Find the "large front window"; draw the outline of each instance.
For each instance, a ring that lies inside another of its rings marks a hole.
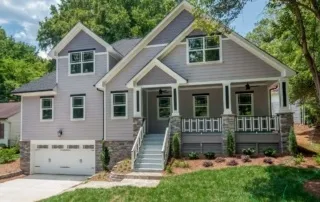
[[[253,94],[251,93],[240,93],[242,94],[237,94],[237,114],[240,116],[253,116]]]
[[[53,98],[41,98],[41,107],[40,111],[41,113],[41,117],[40,117],[42,121],[52,121],[53,119]]]
[[[188,38],[188,63],[200,63],[209,62],[220,61],[220,36],[211,36],[207,37],[202,37]]]
[[[71,75],[84,74],[94,73],[94,51],[84,51],[80,52],[73,52],[69,54],[70,58],[70,70],[69,74]]]
[[[205,117],[209,117],[209,96],[207,95],[197,95],[193,97],[194,101],[194,117],[198,118]]]
[[[85,118],[85,96],[75,96],[71,97],[71,120],[84,120]]]
[[[171,111],[171,98],[169,97],[159,97],[158,100],[158,119],[168,119],[170,117]]]
[[[127,93],[113,93],[112,96],[112,118],[116,119],[127,118]]]

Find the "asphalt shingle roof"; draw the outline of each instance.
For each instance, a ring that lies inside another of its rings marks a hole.
[[[52,72],[47,74],[40,78],[29,83],[23,85],[19,88],[18,88],[11,92],[13,93],[22,93],[31,92],[46,91],[53,90],[56,85],[56,75],[55,71]]]
[[[118,51],[118,52],[124,56],[128,54],[141,40],[143,38],[137,38],[133,39],[124,39],[117,41],[111,45]]]
[[[0,119],[6,119],[20,112],[20,103],[18,102],[13,102],[11,103],[0,103]]]

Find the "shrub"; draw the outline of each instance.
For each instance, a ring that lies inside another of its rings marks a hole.
[[[242,156],[242,160],[244,163],[251,162],[250,156],[248,155],[244,155],[246,156]]]
[[[226,161],[225,158],[221,157],[217,157],[215,160],[216,163],[221,163]]]
[[[231,160],[227,162],[227,165],[230,166],[237,166],[238,164],[239,163],[235,160]]]
[[[304,157],[302,153],[298,154],[294,159],[295,165],[300,165],[303,161],[304,163]]]
[[[273,160],[270,158],[264,158],[263,162],[269,164],[273,164]]]
[[[102,145],[102,150],[100,156],[100,160],[102,161],[102,165],[104,170],[108,170],[109,161],[110,161],[109,151],[107,147],[105,146],[105,142],[103,142]]]
[[[174,158],[180,158],[180,138],[179,133],[175,133],[172,139],[172,153]]]
[[[192,160],[199,159],[199,154],[196,152],[192,152],[188,154],[190,160],[191,159]]]
[[[166,173],[168,174],[172,174],[173,172],[171,166],[167,166],[166,169]]]
[[[272,148],[268,148],[263,151],[263,152],[265,156],[270,157],[274,157],[276,154],[276,150]]]
[[[188,168],[189,166],[190,165],[186,162],[181,160],[175,160],[172,165],[173,167],[182,168]]]
[[[11,147],[15,152],[15,154],[19,154],[20,152],[20,146],[18,142],[17,144],[16,144],[12,147]]]
[[[295,134],[293,128],[291,127],[288,139],[289,145],[288,144],[288,149],[290,153],[290,154],[295,156],[296,155],[298,150],[297,149],[297,142]]]
[[[235,152],[235,142],[233,134],[231,131],[228,131],[227,140],[227,151],[229,156],[233,156]]]
[[[2,143],[0,143],[0,149],[4,149],[7,148],[6,144]]]
[[[214,164],[210,161],[204,161],[202,165],[205,167],[212,167],[213,165]]]
[[[255,149],[253,148],[246,148],[248,149],[243,149],[242,152],[244,155],[252,156],[255,152]]]
[[[318,154],[318,155],[314,157],[314,161],[315,161],[317,165],[320,165],[320,154]]]
[[[215,153],[213,152],[208,152],[203,155],[207,158],[205,159],[214,159],[215,157]]]
[[[12,148],[8,149],[1,149],[0,152],[0,164],[8,163],[14,161],[18,158],[19,158],[19,155],[16,154],[16,150]]]

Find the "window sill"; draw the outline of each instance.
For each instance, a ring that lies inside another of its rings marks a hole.
[[[214,61],[210,62],[203,62],[191,63],[187,63],[187,66],[192,66],[207,65],[221,64],[224,62],[222,61]]]
[[[77,76],[82,76],[95,75],[95,72],[91,72],[93,73],[85,73],[71,74],[69,72],[68,76],[72,77]]]
[[[129,118],[127,117],[111,117],[111,120],[127,120]]]
[[[40,120],[40,122],[45,122],[43,123],[48,122],[53,122],[55,120],[52,119],[50,120]]]
[[[72,122],[83,121],[85,121],[85,119],[71,119]]]

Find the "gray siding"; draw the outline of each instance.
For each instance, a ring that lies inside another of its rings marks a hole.
[[[138,85],[144,85],[161,84],[167,84],[176,83],[176,80],[165,72],[158,67],[155,67],[149,71],[138,83]]]
[[[103,137],[103,93],[97,90],[93,85],[107,73],[106,63],[107,65],[107,59],[106,55],[95,55],[95,75],[73,76],[68,76],[68,58],[62,58],[58,59],[58,77],[57,94],[54,98],[54,122],[40,122],[40,97],[24,97],[23,102],[23,140],[56,140],[60,139],[65,140],[101,140]],[[70,121],[70,94],[86,94],[85,105],[85,121]],[[94,48],[99,49],[95,41],[90,45],[87,40],[85,44],[79,41],[78,35],[74,40],[77,41],[76,46],[73,41],[64,51],[69,51],[71,47],[78,49]],[[58,138],[57,133],[59,129],[63,129],[63,134],[61,138]]]
[[[190,82],[220,81],[222,80],[245,79],[261,78],[272,77],[280,77],[280,72],[276,70],[243,48],[238,45],[234,42],[230,40],[222,40],[223,62],[214,64],[202,65],[187,65],[186,60],[186,44],[179,45],[161,61],[172,69],[174,71]]]
[[[80,50],[85,49],[90,49],[94,48],[96,49],[95,52],[105,52],[106,50],[107,49],[95,40],[89,36],[89,35],[82,31],[80,31],[78,35],[73,38],[70,42],[58,55],[60,56],[64,56],[68,55],[68,51]]]
[[[194,18],[192,14],[185,10],[184,10],[164,29],[149,43],[149,45],[160,44],[169,43],[175,39],[179,34],[193,22]]]
[[[117,60],[111,56],[109,54],[109,72],[118,62],[118,60]]]

